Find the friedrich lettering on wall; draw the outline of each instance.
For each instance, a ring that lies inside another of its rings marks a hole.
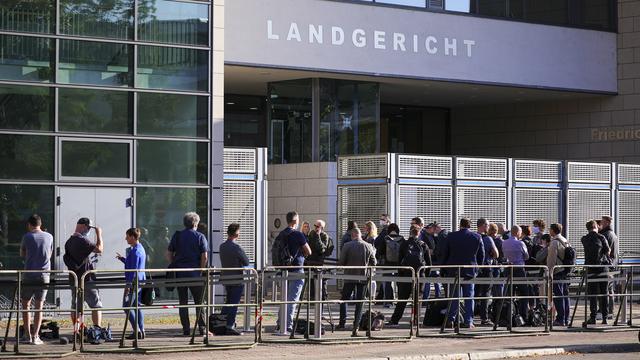
[[[612,130],[608,128],[598,129],[592,129],[591,133],[591,137],[592,141],[596,142],[603,141],[627,141],[640,140],[640,128],[631,128],[615,130]]]
[[[348,32],[339,26],[327,26],[310,24],[301,27],[295,21],[280,27],[270,19],[267,22],[267,39],[273,41],[306,42],[310,44],[329,44],[335,46],[353,46],[357,48],[366,48],[371,46],[375,49],[383,51],[410,52],[416,53],[425,52],[430,55],[442,54],[456,57],[460,55],[472,58],[472,49],[477,44],[475,40],[464,39],[460,40],[456,38],[444,37],[439,38],[432,35],[407,34],[399,32],[389,32],[377,30],[368,32],[360,28]]]

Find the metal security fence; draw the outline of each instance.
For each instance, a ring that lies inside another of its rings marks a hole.
[[[266,173],[267,169],[265,148],[224,148],[224,184],[223,193],[224,215],[224,229],[233,222],[240,224],[241,229],[238,241],[251,261],[256,263],[258,270],[262,268],[266,263],[267,215],[267,186]]]
[[[411,218],[420,215],[426,222],[437,221],[447,230],[456,230],[460,218],[469,217],[473,226],[478,218],[483,217],[492,222],[501,222],[508,226],[530,224],[536,219],[543,219],[548,224],[559,222],[564,225],[566,237],[582,257],[581,237],[586,233],[584,226],[587,220],[609,215],[614,217],[614,231],[619,232],[621,256],[627,261],[640,261],[640,165],[608,163],[495,158],[456,157],[400,154],[339,157],[338,162],[338,196],[337,213],[338,229],[342,233],[346,230],[348,221],[352,220],[363,226],[365,221],[377,220],[381,213],[387,213],[399,226],[402,234],[407,237]]]

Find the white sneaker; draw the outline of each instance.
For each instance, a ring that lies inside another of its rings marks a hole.
[[[44,343],[37,334],[33,339],[32,342],[33,345],[40,345],[44,344]]]

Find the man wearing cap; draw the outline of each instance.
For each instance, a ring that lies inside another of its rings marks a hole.
[[[101,228],[93,226],[89,218],[83,217],[78,220],[74,234],[65,242],[65,253],[63,257],[64,262],[68,269],[76,274],[78,282],[80,284],[83,275],[87,272],[94,269],[97,262],[97,258],[94,254],[101,254],[104,250]],[[103,308],[98,289],[89,287],[85,289],[83,301],[87,303],[91,309],[96,309]],[[92,320],[94,325],[101,326],[101,312],[98,310],[92,310]],[[77,320],[74,313],[70,313],[74,326],[74,332],[78,331],[78,327]],[[85,276],[85,284],[95,280],[95,274]],[[91,229],[95,229],[95,241],[88,237]],[[72,308],[76,308],[77,304],[77,300],[74,295],[72,298]],[[70,281],[73,285],[75,281],[70,275]],[[78,306],[79,313],[81,311],[82,306]]]

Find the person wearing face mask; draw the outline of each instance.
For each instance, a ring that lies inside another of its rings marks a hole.
[[[63,256],[63,260],[68,269],[76,274],[78,282],[86,272],[94,270],[97,262],[97,254],[103,253],[104,247],[102,236],[102,229],[94,226],[89,218],[83,217],[78,220],[76,226],[75,231],[65,243],[65,253]],[[84,291],[84,299],[80,300],[87,303],[90,308],[95,309],[99,309],[103,307],[101,302],[99,290],[90,286]],[[99,310],[92,310],[92,320],[94,325],[101,326],[102,315]],[[82,305],[76,303],[75,295],[72,299],[72,308],[78,308],[78,316],[81,318]],[[73,311],[71,317],[75,332],[79,331],[79,324]],[[91,274],[86,277],[85,282],[88,283],[96,280],[95,274]],[[95,240],[88,237],[93,228],[95,231]],[[70,276],[70,283],[74,284],[75,280]]]
[[[542,237],[545,233],[546,228],[546,224],[544,220],[540,219],[538,219],[533,221],[533,225],[532,230],[533,236],[532,241],[534,245],[536,245],[543,246],[542,241]]]

